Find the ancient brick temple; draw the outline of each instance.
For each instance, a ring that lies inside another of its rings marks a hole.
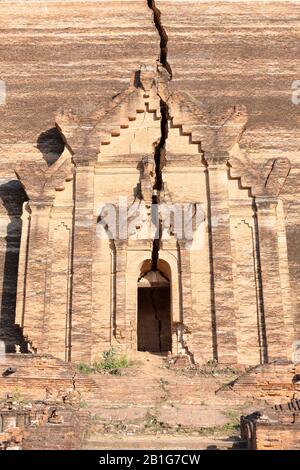
[[[247,110],[241,106],[232,107],[219,116],[209,116],[183,92],[172,93],[168,86],[169,78],[164,69],[143,66],[134,74],[129,89],[113,98],[109,109],[94,111],[87,119],[81,119],[70,110],[63,110],[56,115],[56,126],[65,144],[64,151],[54,163],[48,166],[46,161],[18,163],[15,170],[27,197],[23,204],[15,322],[33,350],[42,353],[52,353],[65,360],[90,361],[112,345],[127,351],[141,350],[186,353],[199,363],[214,359],[222,363],[256,364],[290,356],[295,334],[291,307],[284,214],[279,196],[290,170],[289,159],[275,158],[268,161],[262,171],[241,163],[239,143],[247,122]]]
[[[112,346],[126,352],[143,351],[185,354],[198,363],[216,360],[225,364],[258,365],[278,359],[291,360],[294,342],[299,337],[299,320],[296,316],[299,274],[297,201],[299,156],[294,124],[288,114],[293,106],[289,97],[282,98],[276,112],[270,111],[258,92],[247,80],[239,84],[219,85],[213,95],[209,87],[225,73],[204,67],[215,62],[228,71],[231,58],[224,65],[221,51],[215,60],[198,52],[202,39],[191,45],[194,60],[184,65],[184,49],[177,50],[181,60],[176,61],[177,24],[167,11],[166,2],[159,2],[170,28],[171,56],[178,79],[171,81],[172,72],[166,58],[166,33],[153,2],[127,0],[114,7],[127,22],[119,41],[119,19],[112,18],[107,1],[83,7],[78,1],[78,19],[66,2],[61,9],[61,27],[57,20],[56,6],[49,3],[47,11],[33,5],[32,17],[25,29],[18,14],[5,7],[8,29],[17,27],[40,36],[35,27],[62,29],[56,39],[65,43],[63,24],[71,24],[77,46],[62,53],[56,45],[44,52],[43,40],[35,48],[41,75],[45,76],[42,89],[38,79],[29,78],[30,91],[26,93],[26,74],[36,77],[35,65],[24,66],[23,91],[18,95],[18,84],[5,75],[8,93],[0,153],[1,237],[1,262],[2,306],[0,318],[0,337],[7,351],[49,353],[65,361],[91,362]],[[230,33],[238,23],[243,37],[244,6],[235,14],[233,5],[228,17],[226,4],[223,11],[226,34],[217,37],[211,51],[222,47],[222,41],[235,41],[241,77],[252,76],[255,57],[243,62],[242,40]],[[206,18],[208,31],[221,21],[216,12],[193,1],[191,8],[175,3],[192,25],[195,18]],[[259,44],[267,44],[264,55],[279,54],[270,38],[260,37],[253,19],[252,28]],[[55,141],[56,151],[49,152],[45,146],[46,125],[50,119],[53,124],[46,137]],[[86,20],[84,8],[88,8],[90,39],[78,40]],[[61,68],[69,60],[67,73],[44,64],[46,54]],[[206,96],[215,104],[220,99],[227,93],[221,106],[209,107],[200,100]],[[138,18],[139,41],[131,42],[135,26],[132,18]],[[96,50],[104,64],[103,68],[91,62]],[[89,49],[89,42],[103,39],[103,47]],[[161,43],[160,60],[155,64],[159,31]],[[275,93],[274,86],[263,85],[264,93]],[[107,18],[111,19],[109,35],[104,27]],[[255,13],[268,21],[257,4]],[[207,79],[210,85],[198,81],[198,75]],[[94,35],[92,24],[103,30]],[[294,40],[286,36],[280,46]],[[279,19],[281,14],[277,6],[274,15]],[[267,75],[258,65],[257,74]],[[9,126],[14,122],[17,129],[13,132]],[[246,86],[247,100],[241,93]],[[92,80],[102,73],[98,83]],[[16,50],[21,47],[16,36]],[[178,41],[186,40],[179,34]]]

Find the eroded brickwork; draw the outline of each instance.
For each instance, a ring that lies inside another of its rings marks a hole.
[[[42,401],[31,401],[26,404],[19,403],[18,399],[14,398],[10,394],[7,399],[0,407],[0,450],[75,450],[81,448],[86,433],[89,420],[89,412],[79,409],[78,396],[76,400],[67,393],[61,398],[54,398]]]
[[[285,405],[275,406],[269,409],[265,409],[247,416],[242,416],[241,421],[241,436],[247,443],[248,449],[255,450],[299,450],[300,446],[299,440],[300,436],[299,407],[299,400],[293,400]]]
[[[133,76],[131,85],[126,92],[115,97],[104,116],[95,113],[83,120],[71,110],[60,111],[56,118],[56,125],[66,145],[64,152],[49,168],[45,162],[21,163],[16,167],[16,174],[30,199],[24,209],[28,222],[23,224],[22,240],[28,240],[21,247],[17,309],[17,320],[33,350],[42,353],[55,352],[61,359],[89,362],[97,358],[102,351],[114,345],[130,353],[138,348],[137,328],[139,309],[144,307],[136,301],[139,284],[149,272],[158,272],[170,285],[171,294],[168,308],[171,314],[168,327],[172,334],[172,343],[168,348],[175,354],[184,353],[200,364],[216,358],[220,363],[253,365],[272,360],[289,358],[295,334],[293,327],[293,310],[288,301],[289,280],[284,221],[279,196],[290,170],[288,159],[276,159],[266,165],[264,172],[254,175],[238,163],[239,143],[247,122],[247,110],[242,106],[229,108],[224,114],[211,118],[185,94],[170,91],[170,78],[163,67],[154,68],[143,66]],[[182,213],[183,220],[192,224],[179,227],[177,216],[166,213],[170,207],[185,211],[191,209],[190,220]],[[164,109],[168,109],[167,130],[162,132],[165,115]],[[157,330],[148,333],[159,336],[162,330],[159,319]],[[112,209],[114,213],[114,228],[107,216]],[[158,221],[153,221],[153,210],[158,210]],[[159,234],[153,239],[153,229]]]
[[[0,398],[3,400],[9,394],[16,392],[22,399],[43,400],[48,394],[56,396],[70,390],[75,390],[78,392],[87,393],[95,388],[94,383],[90,377],[80,374],[73,365],[60,360],[49,355],[27,354],[6,354],[5,359],[1,361],[0,366],[1,379],[0,382]],[[11,369],[14,373],[8,373]]]
[[[284,403],[293,398],[299,398],[300,388],[300,365],[289,362],[282,363],[278,362],[255,367],[245,372],[232,383],[221,388],[218,392],[221,396],[234,396],[254,398],[259,400],[263,400],[269,404]]]
[[[113,345],[129,354],[138,348],[139,287],[149,272],[158,272],[168,281],[171,295],[167,306],[171,336],[164,348],[175,354],[187,354],[193,362],[204,363],[213,360],[228,364],[254,365],[291,359],[293,343],[298,337],[297,293],[298,259],[294,246],[297,235],[297,193],[298,143],[294,134],[296,108],[281,90],[285,82],[275,90],[272,75],[284,63],[287,77],[292,78],[291,66],[285,61],[287,44],[292,58],[298,20],[288,1],[284,13],[277,1],[270,8],[251,1],[251,14],[247,3],[191,2],[191,8],[184,2],[156,1],[96,2],[75,2],[76,14],[72,15],[70,2],[43,1],[32,5],[30,18],[24,25],[24,4],[15,12],[10,1],[2,4],[6,24],[3,32],[6,42],[16,27],[19,32],[3,53],[11,47],[24,58],[23,71],[28,79],[26,83],[6,65],[1,76],[8,84],[9,96],[3,107],[2,146],[0,151],[2,235],[0,276],[3,280],[0,337],[5,343],[6,353],[15,351],[53,354],[61,360],[90,363]],[[170,207],[190,206],[191,231],[183,236],[177,222],[165,212]],[[250,14],[247,24],[260,47],[254,49],[245,63],[245,20]],[[240,78],[238,83],[228,76],[228,50],[233,46],[237,55],[232,60]],[[190,43],[191,35],[178,27],[177,12],[187,19],[197,41]],[[152,307],[154,341],[160,345],[161,320]],[[197,44],[211,28],[219,33],[208,38],[200,56]],[[112,231],[105,218],[110,207],[116,216],[116,231]],[[277,42],[272,29],[279,20],[285,38]],[[275,113],[261,96],[271,96],[281,113]],[[121,221],[120,197],[125,203],[127,230]],[[36,37],[34,52],[24,44],[27,37]],[[56,32],[56,43],[65,49],[50,46],[50,30]],[[203,28],[200,33],[196,27],[200,15]],[[255,25],[262,20],[265,27],[259,32]],[[256,65],[257,80],[249,80]],[[158,210],[158,220],[153,224],[153,210]],[[154,229],[159,236],[155,241],[150,233]],[[197,70],[206,70],[200,79]],[[258,49],[262,55],[258,61],[256,56]],[[269,65],[262,61],[271,56]],[[39,80],[34,79],[39,66]],[[145,296],[147,308],[151,297]]]

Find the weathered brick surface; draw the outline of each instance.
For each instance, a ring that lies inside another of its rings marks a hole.
[[[133,80],[127,91],[116,96],[103,116],[99,109],[84,120],[72,110],[61,110],[56,117],[57,128],[67,145],[61,156],[49,168],[44,162],[20,163],[15,170],[29,198],[26,209],[29,213],[29,221],[23,225],[21,250],[17,302],[18,321],[31,348],[40,353],[55,353],[63,359],[89,363],[100,356],[102,351],[114,345],[130,354],[137,349],[137,318],[143,306],[137,304],[137,291],[141,278],[148,269],[158,269],[170,283],[171,297],[169,309],[172,313],[171,321],[166,318],[167,325],[157,330],[170,332],[168,343],[173,353],[188,353],[193,361],[204,363],[215,358],[221,363],[250,365],[290,357],[295,332],[293,328],[293,311],[288,301],[289,284],[287,255],[283,213],[277,210],[280,192],[285,182],[290,166],[289,161],[283,158],[269,162],[263,172],[254,175],[248,168],[236,167],[229,173],[228,163],[232,155],[243,158],[239,144],[247,122],[247,110],[242,106],[229,108],[223,116],[207,114],[186,95],[172,92],[166,72],[160,67],[156,69],[143,66],[133,74]],[[177,222],[163,212],[169,203],[183,211],[189,205],[197,210],[191,217],[191,229],[185,225],[181,234]],[[163,152],[157,146],[161,136],[162,111],[160,96],[165,96],[169,119],[167,145]],[[151,212],[158,191],[161,226],[159,243],[152,241],[153,222]],[[153,175],[153,154],[158,150],[167,156],[155,170],[161,179],[159,191]],[[126,219],[119,219],[125,211],[118,206],[121,196],[126,202]],[[106,221],[108,210],[115,210],[115,215]],[[244,246],[248,247],[242,262],[240,253]],[[189,178],[189,183],[182,191],[182,180]],[[250,230],[235,231],[242,224]],[[241,186],[231,177],[243,179]]]
[[[0,395],[3,400],[8,393],[16,393],[24,399],[36,399],[43,400],[47,395],[47,388],[55,394],[64,390],[73,390],[74,386],[82,393],[95,389],[95,385],[92,379],[86,376],[79,374],[73,366],[49,355],[15,354],[7,354],[4,360],[0,364],[0,369],[1,373],[0,380]],[[3,375],[9,367],[16,369],[14,373],[6,376]]]
[[[242,416],[241,421],[241,436],[247,443],[248,449],[255,450],[300,450],[300,410],[298,400],[293,400],[285,405],[275,406],[270,409],[266,409],[248,416]]]
[[[1,79],[5,80],[9,96],[2,114],[5,125],[1,131],[0,139],[7,144],[25,141],[35,144],[40,134],[53,126],[53,114],[63,105],[80,109],[84,116],[99,103],[103,109],[112,96],[125,89],[130,79],[132,67],[136,68],[141,62],[150,63],[155,62],[159,47],[157,33],[152,25],[151,12],[144,0],[114,0],[109,3],[105,0],[89,1],[91,2],[47,0],[17,2],[5,0],[1,2]]]
[[[74,368],[42,354],[52,354],[60,360],[89,363],[101,358],[102,352],[113,347],[132,356],[139,347],[138,324],[143,323],[145,312],[151,313],[148,344],[188,356],[193,363],[206,364],[211,361],[243,367],[292,360],[293,343],[300,336],[299,173],[298,109],[292,99],[292,82],[298,79],[299,5],[292,1],[254,1],[102,0],[85,1],[77,0],[0,0],[0,80],[6,87],[6,98],[1,97],[0,162],[0,342],[7,352],[35,352],[37,356],[6,356],[2,365],[13,364],[17,372],[0,379],[0,393],[17,386],[25,395],[29,383],[35,397],[42,397],[46,386],[56,389],[72,385]],[[271,400],[290,398],[292,393],[298,393],[297,366],[281,362],[248,372],[231,387],[231,393]],[[138,303],[138,289],[150,269],[163,275],[169,284],[170,299],[158,299],[154,284],[143,302]],[[192,232],[181,237],[179,226],[164,212],[167,204],[192,206]],[[126,198],[128,233],[122,233],[124,223],[116,222],[116,233],[107,229],[104,214],[110,204],[119,216],[119,197]],[[154,225],[151,210],[158,201],[161,216],[156,228],[161,240],[153,242],[150,232]],[[91,380],[76,376],[83,388],[94,388]],[[174,398],[180,400],[185,392],[182,386],[178,392],[171,387]],[[127,387],[141,399],[140,391]]]
[[[260,400],[264,400],[268,403],[274,404],[279,403],[284,403],[290,400],[294,397],[298,398],[300,395],[300,384],[299,380],[300,364],[287,363],[272,363],[256,367],[243,374],[229,385],[221,388],[218,392],[221,395],[229,397],[235,395],[242,397],[247,397],[256,398]]]
[[[145,1],[81,2],[25,2],[33,8],[24,22],[25,4],[15,11],[13,1],[0,1],[5,21],[2,28],[4,57],[11,57],[2,67],[1,78],[6,82],[8,94],[3,107],[3,125],[0,132],[4,144],[0,154],[0,170],[6,182],[1,189],[2,204],[0,213],[5,231],[12,216],[17,223],[12,235],[3,233],[0,242],[0,278],[3,270],[2,310],[0,320],[0,339],[4,337],[6,350],[28,349],[40,353],[52,353],[63,360],[90,363],[112,346],[131,354],[138,348],[137,331],[138,315],[137,288],[145,267],[161,270],[170,283],[171,301],[169,307],[171,318],[166,327],[148,332],[169,331],[167,344],[174,354],[187,353],[194,362],[205,363],[214,359],[227,364],[254,365],[279,359],[291,360],[292,342],[298,338],[297,294],[291,288],[297,286],[297,255],[291,249],[291,226],[297,227],[297,193],[298,145],[294,130],[296,109],[289,94],[290,86],[277,70],[283,67],[290,81],[294,72],[295,41],[298,22],[292,3],[271,2],[269,8],[254,1],[252,12],[247,2],[179,2],[156,0],[162,16]],[[117,222],[117,231],[110,240],[99,237],[111,232],[105,228],[103,203],[117,208],[120,196],[126,198],[128,231],[122,239],[122,223]],[[163,211],[168,203],[194,207],[192,232],[181,237],[180,230]],[[151,211],[156,201],[160,202],[159,242],[153,243],[149,230],[153,225]],[[252,50],[247,63],[248,31],[261,47]],[[185,25],[178,24],[178,12],[185,18],[197,40],[191,41]],[[238,86],[226,59],[231,59],[239,76]],[[16,72],[21,57],[26,81]],[[280,74],[279,88],[274,89],[273,75]],[[9,178],[18,178],[18,192],[12,187]],[[227,89],[219,100],[218,86]],[[274,97],[271,107],[262,96]],[[207,70],[207,76],[199,78],[198,70]],[[258,79],[251,80],[255,63]],[[233,59],[228,52],[233,47],[237,54]],[[246,76],[246,91],[240,88]],[[268,109],[279,106],[281,113]],[[261,20],[265,28],[256,28]],[[199,54],[199,40],[204,57]],[[155,63],[159,52],[161,64]],[[61,69],[69,71],[62,78]],[[17,207],[10,208],[11,198]],[[257,51],[263,55],[257,62]],[[159,314],[153,323],[160,323]],[[15,55],[8,54],[13,46]]]
[[[41,402],[32,401],[25,405],[12,400],[0,406],[0,416],[1,420],[0,429],[0,450],[75,450],[81,448],[86,433],[89,420],[89,413],[78,410],[78,405],[72,404],[63,405],[61,399]]]

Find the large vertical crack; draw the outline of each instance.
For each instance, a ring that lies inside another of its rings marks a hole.
[[[154,317],[157,324],[158,332],[158,348],[160,353],[162,350],[162,343],[161,339],[162,333],[162,325],[158,312],[158,308],[156,304],[155,296],[156,288],[152,288],[150,293],[152,305],[154,312]]]
[[[168,72],[172,79],[172,70],[168,62],[168,36],[164,27],[161,20],[161,11],[157,8],[155,0],[147,0],[148,7],[153,11],[153,17],[155,26],[159,34],[160,38],[160,51],[159,60],[161,64]]]
[[[153,216],[156,220],[157,228],[153,243],[152,254],[152,265],[151,269],[155,272],[158,268],[158,262],[161,239],[161,223],[158,216],[158,205],[160,201],[160,193],[163,188],[162,173],[162,169],[166,153],[166,143],[168,136],[169,120],[168,103],[160,96],[161,129],[161,137],[155,149],[155,153],[154,157],[155,161],[155,182],[153,187],[152,212]],[[148,7],[152,10],[154,24],[160,37],[160,49],[158,70],[161,66],[167,71],[170,81],[172,78],[172,70],[168,61],[168,36],[161,20],[161,13],[156,5],[155,0],[147,0]]]
[[[156,271],[158,267],[158,262],[161,239],[162,230],[162,226],[161,222],[159,218],[158,207],[160,200],[160,193],[163,188],[162,173],[162,168],[166,150],[166,142],[168,135],[168,111],[167,104],[161,100],[160,104],[161,112],[161,136],[160,140],[155,149],[155,153],[154,157],[155,161],[155,182],[153,188],[152,208],[152,212],[153,222],[157,227],[154,240],[153,239],[152,258],[152,270]]]

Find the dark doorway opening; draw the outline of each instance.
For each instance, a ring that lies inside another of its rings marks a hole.
[[[138,288],[138,309],[137,336],[138,350],[152,352],[166,352],[172,350],[171,315],[171,307],[170,284],[168,280],[164,279],[162,283],[148,283],[151,285],[143,286],[143,281]]]

